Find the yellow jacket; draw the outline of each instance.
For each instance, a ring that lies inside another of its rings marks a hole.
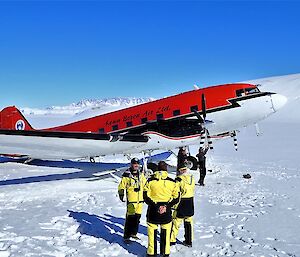
[[[142,202],[144,201],[143,194],[144,188],[146,181],[145,175],[140,172],[139,172],[135,175],[132,173],[130,169],[123,173],[123,175],[118,187],[118,191],[120,199],[123,200],[124,195],[126,191],[126,195],[127,201],[129,203],[137,203]]]
[[[179,200],[179,195],[178,186],[175,180],[168,177],[168,171],[157,171],[149,178],[145,186],[144,191],[144,197],[145,201],[148,205],[147,217],[147,221],[151,223],[158,224],[166,224],[172,221],[172,214],[171,207],[176,204]],[[162,206],[166,206],[167,210],[165,214],[159,214],[159,208]]]
[[[184,174],[177,176],[175,180],[176,180],[178,185],[181,196],[180,200],[177,206],[175,207],[176,211],[176,217],[180,218],[184,218],[193,216],[194,214],[194,201],[195,181],[193,175],[192,175],[188,173],[184,173]]]
[[[178,175],[175,180],[178,182],[179,190],[181,194],[181,198],[189,198],[194,197],[195,185],[195,181],[194,176],[188,173],[188,172],[181,175]]]

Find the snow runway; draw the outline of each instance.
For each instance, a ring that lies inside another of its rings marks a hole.
[[[147,233],[144,213],[139,233],[141,241],[128,245],[124,244],[122,238],[125,209],[125,205],[118,200],[117,193],[117,182],[112,178],[92,182],[85,178],[75,178],[62,180],[42,181],[28,183],[26,176],[51,174],[74,173],[74,169],[38,167],[15,163],[0,164],[1,180],[9,181],[17,178],[21,179],[17,184],[0,185],[0,256],[136,256],[145,256],[147,241]],[[300,239],[298,232],[300,221],[300,205],[295,200],[300,183],[300,177],[297,169],[280,168],[276,165],[248,164],[242,158],[238,164],[235,159],[225,158],[217,154],[213,159],[209,159],[213,168],[221,171],[207,176],[206,187],[196,187],[195,239],[193,248],[186,248],[180,244],[171,248],[172,256],[300,256]],[[253,177],[248,180],[242,179],[242,171],[249,171]],[[183,228],[179,234],[179,239],[183,240]],[[21,184],[22,178],[26,183]]]

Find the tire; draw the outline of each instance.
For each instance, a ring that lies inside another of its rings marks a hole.
[[[189,168],[192,170],[197,170],[198,168],[198,163],[197,159],[193,156],[188,156],[186,159],[188,163]]]

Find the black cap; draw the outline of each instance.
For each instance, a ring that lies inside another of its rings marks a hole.
[[[135,157],[135,159],[134,157],[131,161],[131,164],[140,164],[139,159]]]

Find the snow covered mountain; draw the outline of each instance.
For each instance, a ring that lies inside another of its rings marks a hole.
[[[52,114],[50,115],[57,114],[57,115],[64,114],[71,115],[80,114],[85,111],[91,109],[96,110],[94,109],[111,108],[128,107],[139,104],[155,100],[154,98],[146,98],[124,97],[119,97],[115,98],[93,99],[85,99],[75,103],[65,106],[52,106],[45,109],[34,109],[26,107],[20,110],[26,115],[47,115]]]
[[[20,108],[21,111],[28,120],[32,125],[35,129],[57,126],[102,114],[133,106],[139,104],[155,100],[156,99],[150,97],[146,98],[124,97],[118,97],[114,98],[94,99],[87,99],[65,106],[55,106],[49,107],[45,109],[35,109],[26,107],[24,108]]]

